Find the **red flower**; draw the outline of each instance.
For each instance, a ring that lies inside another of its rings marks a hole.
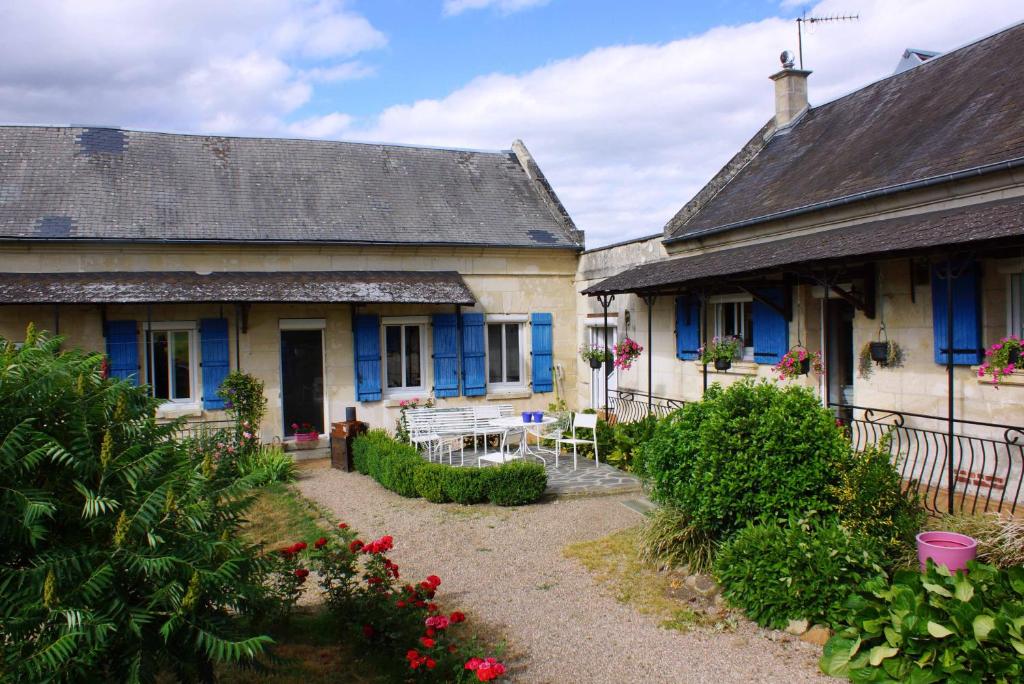
[[[323,548],[327,544],[327,540],[325,537],[321,537],[314,543],[314,547],[318,550]]]
[[[465,622],[466,618],[465,614],[459,611],[454,611],[449,617],[451,623],[458,623]]]
[[[304,580],[309,575],[309,571],[304,568],[298,568],[294,570],[294,576],[300,580]]]
[[[354,539],[349,545],[350,551],[354,553],[358,552],[363,546],[363,542],[358,539]]]
[[[372,586],[375,585],[380,584],[383,580],[379,577],[369,577],[367,580],[368,584]]]
[[[349,524],[343,522],[338,524],[338,528],[343,530],[349,528]]]
[[[363,635],[367,639],[372,639],[376,633],[372,625],[364,624],[362,628]]]
[[[426,666],[428,670],[431,670],[435,668],[436,664],[434,660],[430,658],[426,658],[425,661]]]
[[[430,604],[427,604],[427,608],[428,612],[433,613],[437,612],[438,608],[437,604],[432,603],[428,603]]]
[[[296,552],[304,550],[309,546],[304,542],[300,541],[293,545],[292,549]]]
[[[506,672],[504,665],[492,657],[485,660],[478,658],[471,658],[465,665],[465,669],[476,672],[477,679],[482,682],[490,681],[499,677]]]
[[[426,648],[433,648],[435,644],[434,639],[424,636],[419,639],[420,643]]]
[[[415,660],[419,658],[419,654],[417,650],[412,649],[407,652],[406,656],[405,656],[407,660],[411,661]]]
[[[291,547],[288,547],[280,549],[279,553],[285,557],[288,558],[294,553]]]
[[[436,635],[436,631],[434,627],[427,627],[425,631],[425,635],[432,638]]]
[[[468,660],[465,664],[465,670],[476,671],[484,661],[481,658],[473,657]]]
[[[398,600],[396,604],[398,608],[405,608],[407,603],[403,600]]]
[[[429,583],[435,590],[441,583],[441,579],[435,575],[431,575],[426,578],[426,582]]]

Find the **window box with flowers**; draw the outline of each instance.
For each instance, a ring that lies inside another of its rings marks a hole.
[[[319,431],[310,423],[305,422],[301,423],[292,423],[291,427],[294,431],[295,441],[306,443],[319,441],[320,436]]]
[[[728,371],[732,366],[733,361],[741,358],[743,349],[743,342],[741,337],[730,335],[714,337],[708,345],[699,349],[698,353],[702,364],[714,365],[715,369],[719,371]]]
[[[581,346],[580,351],[581,358],[585,361],[588,361],[591,368],[598,371],[604,363],[613,361],[613,356],[611,351],[606,351],[605,348],[599,345],[593,345],[591,346]]]
[[[1022,343],[1020,338],[1014,335],[1002,339],[985,351],[985,359],[978,369],[978,378],[991,377],[991,383],[997,388],[1001,382],[1012,376],[1021,365]]]

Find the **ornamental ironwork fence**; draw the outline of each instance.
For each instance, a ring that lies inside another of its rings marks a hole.
[[[1024,427],[958,419],[953,421],[953,440],[949,438],[949,423],[945,417],[844,404],[831,404],[838,418],[847,428],[852,443],[858,451],[873,445],[886,447],[907,486],[918,493],[926,509],[934,513],[949,513],[951,501],[955,511],[972,514],[990,512],[1015,513],[1020,504],[1024,474]]]
[[[616,422],[636,422],[650,415],[663,417],[676,410],[683,407],[685,401],[654,395],[649,395],[645,392],[639,390],[623,389],[609,390],[609,403],[614,414]]]
[[[189,438],[201,438],[212,434],[220,430],[233,430],[235,426],[234,420],[202,420],[200,421],[187,421],[180,424],[177,431],[177,437],[182,439]]]

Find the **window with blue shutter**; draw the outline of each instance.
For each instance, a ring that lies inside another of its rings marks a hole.
[[[981,329],[980,272],[977,264],[973,262],[968,264],[953,264],[954,275],[959,274],[952,282],[953,324],[953,365],[971,365],[979,363],[983,356]],[[946,264],[941,264],[933,267],[931,280],[935,362],[943,365],[947,364],[947,286],[949,282],[945,276]]]
[[[532,313],[531,318],[531,332],[532,378],[533,392],[537,393],[552,392],[553,386],[552,313]]]
[[[485,347],[484,314],[478,313],[467,313],[462,315],[462,355],[463,377],[463,395],[468,396],[482,396],[486,394],[486,377],[485,368],[486,364]]]
[[[105,326],[106,350],[110,365],[110,377],[128,380],[135,385],[139,385],[139,355],[137,325],[135,320],[107,321]]]
[[[225,409],[225,400],[218,396],[217,392],[229,372],[229,356],[228,321],[222,317],[214,319],[201,319],[200,324],[200,344],[203,400],[203,408],[207,410]]]
[[[439,398],[454,397],[459,395],[458,342],[457,318],[455,314],[436,314],[432,316],[433,340],[434,380],[434,395]]]
[[[784,316],[771,306],[755,299],[752,303],[751,317],[752,315],[754,358],[755,362],[765,364],[777,364],[789,349],[789,326]],[[782,308],[786,291],[782,288],[766,288],[757,291],[758,295]]]
[[[379,319],[378,315],[356,315],[354,322],[354,345],[356,384],[356,400],[361,401],[376,401],[381,399],[382,395],[381,391],[380,342]]]
[[[676,309],[676,357],[683,360],[694,360],[698,358],[701,344],[700,337],[700,304],[695,298],[687,297],[677,297],[675,301]]]

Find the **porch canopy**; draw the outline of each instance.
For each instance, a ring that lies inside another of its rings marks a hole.
[[[0,304],[114,304],[218,302],[246,304],[253,303],[390,303],[474,305],[474,296],[459,273],[450,271],[431,272],[415,271],[213,272],[162,271],[154,272],[22,273],[0,273]]]
[[[628,293],[644,296],[683,293],[709,285],[783,273],[798,275],[811,271],[844,270],[851,265],[884,258],[925,256],[929,254],[946,255],[950,253],[1004,251],[1006,247],[1024,244],[1024,198],[1018,197],[942,211],[886,219],[749,245],[660,261],[634,267],[583,290],[584,295],[601,296]]]

